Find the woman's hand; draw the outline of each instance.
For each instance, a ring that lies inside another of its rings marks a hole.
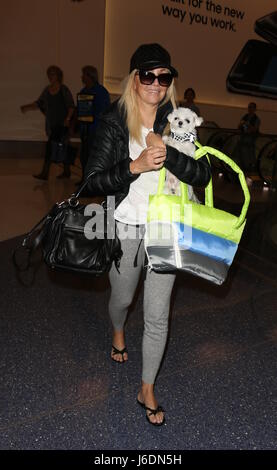
[[[38,109],[38,106],[36,102],[34,102],[32,103],[20,106],[20,109],[23,114],[24,114],[29,111],[31,110],[35,110]]]
[[[148,147],[153,146],[163,146],[166,144],[164,144],[162,139],[160,135],[158,134],[153,133],[155,132],[150,131],[147,136],[146,139],[146,143]]]
[[[20,108],[21,111],[24,115],[28,110],[28,105],[22,105]]]
[[[148,147],[142,151],[138,158],[130,163],[130,171],[134,174],[138,174],[146,172],[155,170],[159,170],[163,165],[166,158],[166,147],[164,144],[161,146],[152,146]]]

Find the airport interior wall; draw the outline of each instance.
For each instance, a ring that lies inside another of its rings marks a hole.
[[[273,11],[276,6],[276,0],[261,2],[230,0],[151,0],[132,1],[128,0],[85,0],[81,1],[63,0],[11,0],[1,5],[2,17],[0,52],[2,71],[0,79],[0,96],[1,106],[0,141],[38,141],[45,140],[43,115],[37,111],[22,115],[19,107],[36,99],[47,82],[46,69],[50,64],[57,64],[63,69],[65,82],[75,95],[81,87],[81,66],[93,63],[98,69],[101,81],[107,87],[113,99],[120,94],[122,78],[128,74],[130,56],[139,44],[147,42],[159,42],[170,51],[173,63],[180,72],[176,85],[178,96],[182,100],[184,89],[191,86],[196,90],[198,104],[202,115],[207,121],[216,123],[221,127],[235,128],[249,101],[255,101],[262,122],[261,132],[276,134],[277,100],[229,92],[226,87],[226,80],[231,67],[246,42],[251,39],[266,41],[254,31],[255,20]]]

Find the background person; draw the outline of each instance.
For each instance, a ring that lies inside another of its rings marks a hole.
[[[82,67],[82,80],[84,85],[77,97],[77,107],[81,145],[80,158],[82,169],[82,180],[78,184],[82,182],[85,169],[88,160],[90,147],[92,142],[93,136],[98,124],[100,114],[110,106],[110,97],[107,89],[98,82],[98,71],[94,66],[89,65]]]
[[[200,110],[198,106],[194,103],[194,100],[196,96],[195,92],[193,88],[187,88],[184,93],[184,101],[182,104],[183,107],[186,107],[190,109],[195,112],[199,117],[200,115]]]
[[[44,164],[41,173],[32,176],[39,179],[47,180],[49,175],[51,151],[51,140],[59,139],[65,134],[65,128],[68,130],[74,110],[74,101],[71,93],[68,87],[63,84],[63,71],[58,67],[54,65],[48,67],[47,72],[47,76],[50,84],[44,89],[39,97],[35,102],[21,106],[21,111],[24,113],[31,110],[40,109],[45,116],[45,123],[46,133],[48,137],[48,141],[46,145]],[[70,177],[70,166],[68,163],[64,163],[64,172],[57,178]]]
[[[130,64],[130,73],[125,81],[124,90],[120,100],[113,103],[108,111],[102,117],[94,137],[90,155],[86,169],[86,176],[92,171],[98,172],[89,180],[88,189],[92,195],[114,195],[116,209],[114,214],[121,243],[123,254],[120,264],[120,274],[113,265],[109,274],[111,286],[111,295],[109,303],[109,312],[113,327],[113,335],[111,356],[113,360],[123,364],[128,358],[124,331],[128,308],[132,302],[142,269],[145,263],[145,253],[143,239],[146,221],[149,195],[157,191],[159,171],[163,165],[181,180],[192,185],[205,185],[209,182],[211,174],[210,167],[205,157],[197,161],[164,144],[161,135],[167,123],[167,117],[175,105],[174,78],[178,73],[172,65],[169,53],[160,44],[146,44],[139,47],[132,56]],[[142,383],[137,398],[138,403],[146,410],[146,418],[152,425],[160,425],[164,423],[164,411],[158,404],[154,391],[154,385],[164,352],[168,333],[168,319],[171,293],[175,278],[175,273],[158,273],[147,271],[144,287],[144,328],[142,348]],[[124,237],[127,229],[130,238]]]
[[[255,102],[250,102],[248,105],[248,112],[244,114],[239,123],[238,128],[241,132],[237,147],[235,151],[236,158],[244,172],[255,169],[256,165],[256,140],[258,136],[261,122],[259,117],[256,115],[256,111],[257,107]]]

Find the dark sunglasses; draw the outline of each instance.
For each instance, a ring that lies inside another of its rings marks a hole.
[[[160,86],[164,87],[168,87],[171,85],[173,78],[172,74],[168,73],[161,73],[160,75],[156,75],[152,72],[139,70],[137,73],[139,75],[140,83],[144,85],[150,85],[154,83],[155,79],[158,79],[158,82]]]

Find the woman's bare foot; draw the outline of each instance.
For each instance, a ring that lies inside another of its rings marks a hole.
[[[154,385],[152,384],[147,384],[143,382],[142,381],[142,385],[141,389],[138,394],[137,398],[140,403],[153,410],[156,410],[158,406],[158,403],[155,397],[154,392]],[[164,412],[163,411],[159,411],[155,414],[151,414],[150,410],[146,410],[147,416],[149,421],[153,424],[162,424],[165,418],[164,416]]]
[[[111,353],[111,358],[117,362],[124,362],[128,360],[128,356],[127,349],[124,353],[118,352],[115,350],[122,351],[125,349],[125,345],[124,330],[122,330],[118,331],[114,330],[113,335],[113,340],[112,345],[113,345]]]

